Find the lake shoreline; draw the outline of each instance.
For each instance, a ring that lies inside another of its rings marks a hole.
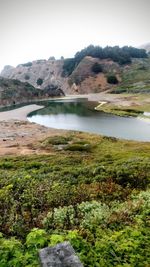
[[[42,100],[36,101],[39,102],[51,101],[64,100],[82,99],[86,99],[89,101],[93,101],[98,103],[98,104],[95,108],[95,110],[103,111],[105,112],[105,108],[107,104],[111,103],[114,104],[119,107],[121,105],[125,107],[130,107],[131,103],[132,102],[126,99],[124,99],[123,95],[121,98],[115,95],[103,93],[97,93],[97,94],[77,95],[67,95],[63,97],[50,98]],[[39,109],[45,108],[44,107],[44,105],[30,104],[18,108],[6,111],[0,111],[0,121],[18,120],[23,121],[27,121],[27,118],[28,114]],[[145,117],[137,116],[137,118],[144,121],[145,122],[150,123],[150,118]],[[121,116],[121,115],[113,113],[110,109],[110,112],[106,112],[112,114],[116,115]],[[133,117],[131,116],[126,116],[129,117]],[[103,109],[104,106],[104,110]]]
[[[32,104],[34,105],[29,105],[14,109],[13,110],[5,111],[0,112],[0,121],[7,121],[14,120],[27,121],[27,116],[30,112],[35,111],[39,109],[41,109],[45,106],[39,106],[41,105]]]
[[[36,148],[38,143],[39,143],[46,138],[52,136],[63,135],[73,131],[69,130],[65,130],[46,127],[36,123],[32,123],[28,121],[27,116],[30,112],[41,109],[45,106],[38,105],[32,104],[34,105],[29,105],[18,108],[13,110],[0,112],[0,156],[21,155],[38,154],[42,154],[51,153]],[[64,98],[60,100],[67,99],[77,99],[76,95],[71,97]],[[88,99],[96,102],[95,96],[93,97]],[[140,119],[145,121],[144,117]],[[77,97],[81,99],[81,96]],[[104,102],[103,100],[98,102]],[[97,135],[103,135],[102,133]],[[96,134],[91,134],[94,136]],[[85,95],[82,97],[85,98]],[[146,142],[148,141],[143,141]]]

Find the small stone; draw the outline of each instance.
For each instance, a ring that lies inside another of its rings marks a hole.
[[[70,244],[69,242],[64,242],[59,244],[54,247],[50,247],[44,248],[39,251],[39,255],[42,267],[83,267],[83,265],[80,261],[73,248]]]

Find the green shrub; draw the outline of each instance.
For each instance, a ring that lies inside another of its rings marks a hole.
[[[54,136],[47,138],[42,144],[43,146],[54,145],[59,145],[68,144],[69,140],[70,142],[72,138],[70,137],[72,136]]]
[[[91,145],[89,144],[84,144],[74,143],[72,144],[68,144],[65,148],[65,150],[74,151],[78,151],[83,152],[81,151],[90,152],[91,150]]]
[[[38,84],[36,85],[40,85],[39,86],[43,84],[43,79],[39,78],[38,78],[36,83]]]
[[[118,78],[117,80],[116,76],[112,75],[109,75],[107,78],[107,82],[111,84],[118,84]]]
[[[24,67],[31,67],[32,66],[32,62],[27,62],[29,63],[20,64]]]
[[[39,267],[38,256],[38,249],[47,246],[52,246],[58,243],[66,240],[70,241],[85,267],[112,266],[127,266],[138,267],[149,266],[150,262],[149,247],[150,240],[149,225],[150,193],[148,188],[150,180],[149,143],[118,140],[108,137],[106,138],[95,135],[90,135],[85,133],[74,132],[61,136],[57,136],[49,137],[41,143],[36,143],[37,148],[45,150],[46,154],[15,157],[16,156],[0,158],[0,230],[5,236],[0,235],[0,267],[25,267],[30,266],[35,267]],[[64,144],[64,146],[73,146],[73,150],[65,150],[57,151],[54,147],[60,144]],[[87,145],[91,148],[90,153],[82,152],[83,147]],[[50,153],[46,152],[46,147],[50,147]]]
[[[96,74],[101,73],[99,72],[103,72],[102,66],[98,63],[96,63],[98,62],[94,63],[91,69],[93,73],[94,72]]]

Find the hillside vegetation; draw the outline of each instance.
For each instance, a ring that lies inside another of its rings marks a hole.
[[[0,78],[0,105],[1,107],[6,106],[18,104],[27,102],[39,99],[40,98],[51,96],[60,96],[65,94],[63,92],[59,87],[55,86],[51,86],[47,87],[43,90],[40,90],[32,86],[30,83],[26,82],[24,83],[18,80],[12,79]]]
[[[108,46],[104,48],[97,46],[96,46],[91,45],[87,47],[76,53],[74,58],[67,59],[64,61],[63,70],[63,74],[66,75],[70,75],[83,58],[87,56],[90,56],[94,58],[103,59],[108,59],[118,63],[122,65],[123,64],[127,64],[131,63],[131,59],[134,58],[146,58],[147,56],[146,52],[144,49],[140,49],[132,47],[125,46],[122,48],[121,48],[118,46],[110,47]]]
[[[150,175],[150,163],[149,159],[150,151],[150,147],[149,143],[144,143],[128,141],[120,141],[115,138],[103,137],[81,133],[70,132],[67,135],[50,137],[36,144],[36,148],[46,152],[46,155],[17,157],[8,157],[0,158],[0,229],[1,233],[0,238],[0,267],[29,266],[35,267],[39,265],[37,254],[38,250],[43,247],[48,245],[52,246],[65,240],[69,240],[79,256],[85,267],[125,266],[136,267],[148,267],[150,264],[150,253],[149,249],[150,241],[150,223],[149,219],[150,201],[150,193],[149,189]]]
[[[146,59],[137,59],[133,60],[132,64],[128,66],[129,67],[123,69],[121,77],[121,81],[122,80],[120,84],[113,92],[118,93],[126,92],[129,93],[150,93],[150,57]]]

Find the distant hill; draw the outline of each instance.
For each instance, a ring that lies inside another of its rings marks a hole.
[[[139,49],[132,47],[127,47],[119,48],[119,46],[102,48],[98,46],[94,46],[90,45],[90,46],[76,53],[74,58],[55,60],[53,57],[48,60],[37,60],[19,65],[15,68],[11,66],[5,66],[0,75],[2,77],[9,79],[16,79],[30,84],[37,89],[48,90],[57,95],[58,92],[52,89],[60,88],[61,94],[77,94],[96,93],[108,90],[119,93],[124,92],[150,92],[150,59],[144,49]]]
[[[23,103],[30,101],[31,101],[51,96],[57,96],[64,95],[63,91],[58,87],[57,86],[53,87],[48,87],[43,90],[38,89],[33,86],[27,82],[22,82],[18,80],[12,79],[0,78],[0,105],[1,107],[6,106]]]

